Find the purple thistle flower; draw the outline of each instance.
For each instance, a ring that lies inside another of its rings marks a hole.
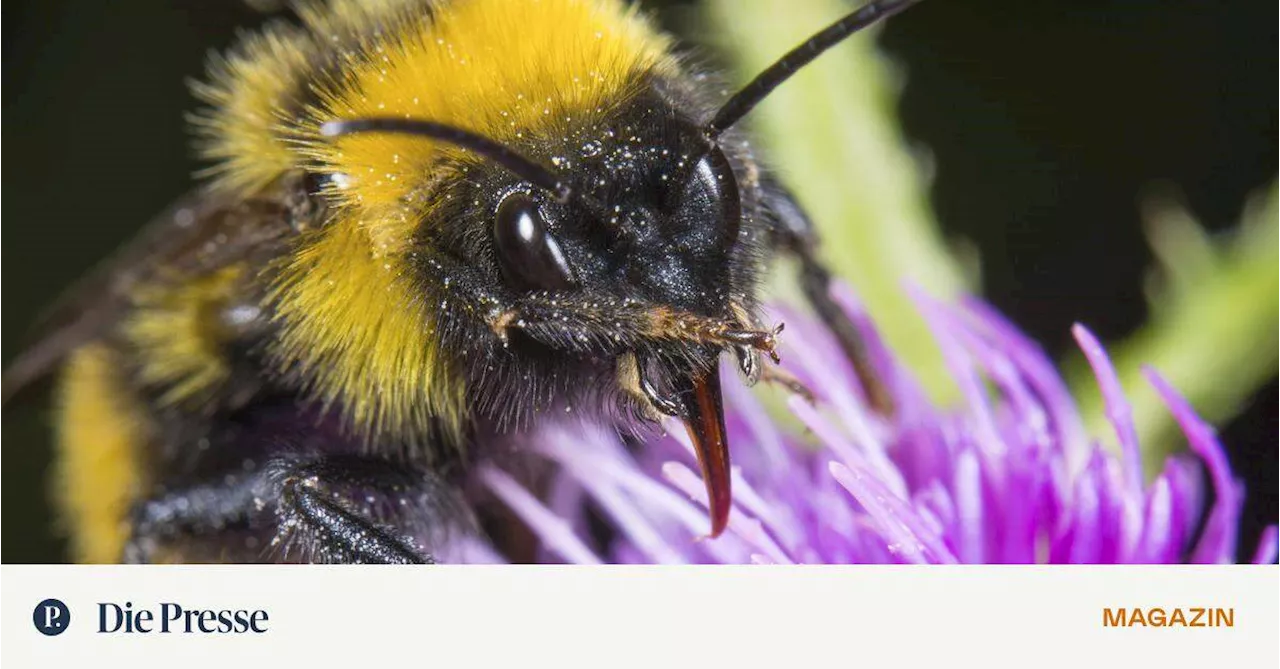
[[[890,419],[871,411],[851,366],[829,333],[807,316],[780,308],[788,332],[781,349],[786,369],[814,393],[815,403],[793,395],[787,404],[803,431],[775,422],[749,390],[734,382],[725,383],[726,423],[734,449],[734,503],[728,532],[713,541],[701,537],[709,526],[705,491],[690,445],[677,425],[632,453],[610,428],[562,421],[543,425],[525,441],[530,454],[555,466],[540,496],[510,473],[487,464],[477,471],[479,482],[521,518],[537,538],[544,561],[582,563],[1224,563],[1234,561],[1243,492],[1211,427],[1151,368],[1144,373],[1182,429],[1192,453],[1207,469],[1213,498],[1206,511],[1200,466],[1192,457],[1174,456],[1151,482],[1145,483],[1132,415],[1110,361],[1097,339],[1079,324],[1072,330],[1098,381],[1120,452],[1119,458],[1086,435],[1075,406],[1055,368],[1038,347],[991,308],[973,299],[947,306],[914,291],[912,297],[929,324],[963,396],[957,407],[936,408],[884,345],[849,289],[838,288],[837,298],[867,338],[875,368],[892,393],[897,411]],[[1265,531],[1253,561],[1276,560],[1278,534],[1274,526]],[[611,538],[601,546],[587,529],[592,511],[608,522]]]

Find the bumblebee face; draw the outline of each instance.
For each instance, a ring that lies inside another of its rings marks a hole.
[[[426,226],[434,234],[424,245],[484,272],[483,281],[492,288],[488,328],[504,346],[514,337],[532,340],[545,349],[583,359],[608,360],[612,369],[621,357],[680,359],[694,367],[710,368],[723,348],[752,345],[754,297],[756,242],[738,175],[748,172],[745,157],[733,156],[706,139],[699,125],[658,102],[638,102],[604,124],[521,146],[520,150],[570,176],[575,196],[565,200],[482,160],[457,168],[465,177],[446,181],[437,197],[449,204],[438,211],[452,223]],[[746,193],[749,205],[757,199],[750,187]]]
[[[470,405],[502,422],[514,411],[541,412],[550,402],[605,388],[604,403],[653,420],[663,414],[680,418],[688,428],[710,480],[726,481],[728,461],[717,364],[722,352],[732,351],[749,380],[754,381],[761,351],[772,353],[774,332],[759,329],[753,317],[765,233],[756,208],[760,199],[749,157],[730,143],[708,141],[702,126],[659,99],[640,98],[627,109],[585,129],[559,133],[545,142],[531,139],[515,147],[519,152],[568,176],[570,197],[523,179],[491,161],[470,161],[453,166],[457,178],[441,179],[433,211],[442,218],[423,227],[429,235],[419,247],[449,256],[456,275],[485,291],[487,308],[455,315],[472,325],[460,357],[469,379]],[[423,271],[438,271],[437,261],[424,263]],[[716,495],[727,494],[727,485],[715,484]]]

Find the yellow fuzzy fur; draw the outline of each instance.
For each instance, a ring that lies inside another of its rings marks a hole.
[[[158,401],[164,405],[175,405],[189,400],[199,402],[229,376],[230,372],[223,350],[225,335],[219,313],[232,297],[245,268],[234,265],[206,276],[188,279],[174,286],[143,286],[134,293],[134,308],[125,322],[123,331],[139,352],[139,379],[150,386],[162,388]]]
[[[140,455],[148,435],[139,409],[118,382],[111,355],[104,347],[94,345],[79,350],[70,359],[60,386],[61,417],[57,438],[59,455],[56,474],[60,493],[57,499],[63,520],[69,527],[74,560],[89,563],[112,563],[120,561],[129,536],[128,513],[142,492],[144,471]]]

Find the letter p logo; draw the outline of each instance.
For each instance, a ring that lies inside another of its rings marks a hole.
[[[47,636],[55,636],[61,634],[70,626],[70,615],[69,610],[63,602],[57,599],[45,599],[37,605],[33,613],[33,623],[37,630]]]

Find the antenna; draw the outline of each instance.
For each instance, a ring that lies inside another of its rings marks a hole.
[[[915,4],[921,0],[876,0],[860,8],[829,26],[786,54],[759,74],[755,78],[727,100],[704,129],[707,137],[713,141],[725,130],[733,126],[790,77],[819,56],[848,37]]]

